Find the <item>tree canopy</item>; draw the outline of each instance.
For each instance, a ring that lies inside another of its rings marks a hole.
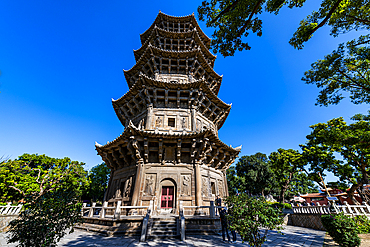
[[[86,173],[83,167],[84,163],[73,161],[66,157],[62,159],[49,157],[45,155],[31,154],[24,154],[13,160],[8,160],[0,164],[0,190],[2,193],[2,201],[35,200],[46,193],[57,189],[72,190],[78,191],[79,195],[81,195],[82,190],[86,183]]]
[[[201,21],[206,21],[206,26],[215,28],[212,38],[211,44],[215,53],[219,52],[224,56],[233,56],[236,51],[247,50],[251,49],[246,39],[250,33],[254,33],[258,36],[262,36],[262,23],[261,14],[265,12],[278,14],[282,7],[286,6],[291,9],[302,7],[306,1],[302,0],[283,1],[279,0],[205,0],[198,8],[198,16]],[[350,41],[345,45],[341,44],[337,50],[328,55],[324,59],[313,63],[311,69],[306,72],[302,80],[309,84],[311,83],[322,89],[317,100],[318,105],[336,104],[343,98],[342,93],[349,92],[352,102],[356,104],[363,103],[369,103],[369,50],[370,36],[366,34],[357,39]],[[322,0],[319,8],[303,19],[289,42],[293,47],[300,49],[304,48],[304,43],[311,39],[317,30],[325,26],[330,27],[330,34],[335,37],[348,32],[362,30],[368,31],[370,27],[370,2],[366,0]]]
[[[2,193],[2,200],[9,201],[15,201],[19,200],[24,204],[24,208],[19,217],[11,222],[9,232],[10,236],[8,242],[16,242],[18,246],[26,247],[31,246],[56,246],[57,241],[64,236],[67,229],[73,229],[73,224],[80,221],[81,215],[80,216],[81,208],[80,197],[87,182],[86,173],[83,167],[84,163],[72,160],[66,157],[61,159],[57,158],[52,158],[45,155],[31,154],[24,154],[13,160],[8,160],[0,163],[0,189]]]
[[[273,189],[274,185],[274,175],[272,172],[266,155],[261,153],[257,153],[249,156],[242,156],[237,163],[235,167],[228,171],[229,185],[231,191],[235,194],[236,190],[240,193],[249,193],[253,195],[258,195],[268,193]],[[235,168],[235,172],[231,170]]]
[[[294,177],[299,175],[299,172],[306,163],[302,156],[298,151],[290,149],[287,150],[279,148],[277,152],[272,152],[269,157],[271,164],[272,169],[275,175],[278,186],[280,189],[279,199],[281,202],[284,200],[284,196],[287,190],[291,187],[291,183]]]
[[[313,130],[307,137],[307,143],[301,146],[305,157],[310,165],[310,170],[314,173],[325,170],[332,172],[337,176],[342,184],[351,184],[350,189],[346,192],[353,202],[357,202],[354,196],[354,192],[363,185],[369,183],[370,157],[370,115],[364,115],[358,114],[351,118],[354,122],[348,125],[342,117],[330,120],[326,123],[319,123],[309,127]]]
[[[91,199],[94,201],[103,201],[104,197],[104,194],[107,188],[110,174],[110,170],[104,162],[100,164],[95,166],[89,171],[88,176],[88,185],[85,189],[83,195],[84,198]]]
[[[238,161],[235,166],[230,167],[227,171],[227,176],[230,195],[235,195],[238,193],[245,193],[253,195],[263,195],[270,194],[274,195],[278,194],[281,201],[285,198],[289,198],[295,195],[308,193],[317,192],[317,187],[310,178],[310,177],[303,172],[301,168],[307,163],[299,152],[294,150],[288,149],[290,150],[279,149],[277,152],[273,152],[269,157],[262,153],[258,153],[248,156],[242,156]]]

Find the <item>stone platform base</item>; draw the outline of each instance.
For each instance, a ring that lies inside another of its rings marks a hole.
[[[130,216],[119,220],[106,218],[104,219],[83,217],[84,222],[76,226],[77,229],[79,229],[104,235],[109,236],[140,236],[143,219],[143,216]],[[199,216],[185,216],[185,235],[207,235],[216,234],[221,231],[221,225],[219,217]],[[161,218],[165,219],[167,217],[155,216],[153,217],[157,219]]]
[[[122,219],[116,220],[118,219],[114,219],[104,218],[105,219],[98,218],[94,219],[94,218],[83,217],[83,223],[76,226],[75,228],[92,232],[94,232],[109,236],[123,236],[121,235],[130,236],[139,236],[141,233],[141,227],[143,220],[143,216],[134,216],[130,217],[126,217]]]
[[[207,235],[219,233],[221,230],[221,224],[220,219],[219,217],[199,216],[185,216],[185,234],[188,235]]]

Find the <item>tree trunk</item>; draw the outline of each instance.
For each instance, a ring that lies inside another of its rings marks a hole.
[[[353,184],[351,188],[347,192],[348,197],[352,200],[355,205],[360,205],[360,203],[355,199],[354,192],[361,186],[363,185],[361,184]]]

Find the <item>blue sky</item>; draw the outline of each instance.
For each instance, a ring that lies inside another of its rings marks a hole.
[[[160,10],[168,15],[181,16],[195,13],[200,1],[96,1],[32,1],[2,0],[0,7],[0,155],[9,156],[13,159],[24,153],[37,153],[55,157],[66,157],[86,163],[88,169],[102,162],[95,150],[94,142],[105,143],[119,136],[123,129],[111,105],[111,98],[116,99],[129,91],[122,70],[129,69],[135,64],[133,50],[141,47],[139,35],[149,28]],[[252,33],[248,38],[252,50],[235,53],[234,57],[223,58],[220,54],[215,63],[215,71],[224,76],[219,96],[224,102],[233,104],[230,114],[219,134],[220,139],[228,145],[236,146],[243,145],[241,155],[249,155],[259,152],[269,154],[279,148],[299,149],[299,144],[305,143],[310,125],[341,116],[347,120],[356,113],[367,113],[368,105],[354,105],[346,100],[335,106],[323,107],[314,106],[319,89],[312,85],[305,85],[300,79],[311,64],[336,48],[338,43],[345,42],[356,34],[349,34],[334,38],[328,35],[329,29],[325,28],[318,31],[302,50],[296,50],[287,43],[303,18],[317,6],[308,5],[300,9],[283,9],[279,15],[263,14],[263,36],[258,38]],[[199,22],[203,31],[210,37],[213,33],[203,22]]]

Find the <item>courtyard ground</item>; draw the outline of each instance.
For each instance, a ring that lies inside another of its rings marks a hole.
[[[119,246],[130,247],[141,246],[145,247],[166,246],[192,246],[196,247],[205,246],[242,246],[246,247],[250,245],[241,242],[240,238],[234,243],[224,243],[221,236],[217,235],[207,235],[187,236],[186,241],[182,241],[174,239],[166,239],[150,240],[146,242],[139,242],[137,237],[108,237],[84,231],[76,230],[75,232],[67,235],[60,241],[58,245],[59,247],[72,246],[78,247],[87,246],[95,247],[112,246]],[[322,247],[324,243],[325,233],[324,231],[315,230],[306,228],[291,226],[284,226],[283,235],[280,234],[275,231],[269,231],[267,242],[262,246],[306,247]],[[14,247],[16,244],[7,244],[5,239],[6,235],[5,233],[0,233],[0,246],[5,246]]]

